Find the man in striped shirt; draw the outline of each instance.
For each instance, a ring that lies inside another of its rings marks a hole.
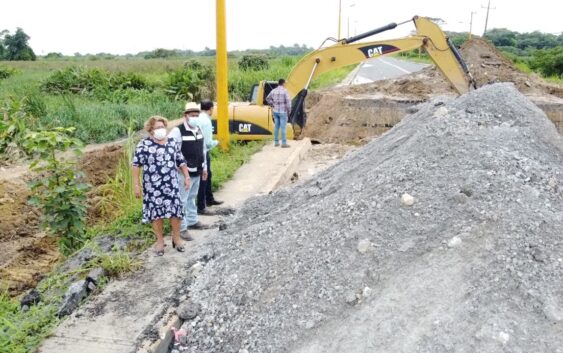
[[[280,79],[276,88],[269,93],[266,99],[267,103],[273,107],[273,113],[275,126],[274,129],[274,140],[275,146],[279,146],[279,131],[281,128],[281,135],[282,143],[281,147],[285,148],[290,147],[287,143],[286,135],[287,123],[291,108],[291,100],[287,90],[285,88],[285,79]]]

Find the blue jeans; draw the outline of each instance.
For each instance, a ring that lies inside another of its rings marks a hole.
[[[189,190],[186,191],[184,187],[184,177],[182,173],[178,171],[178,177],[180,193],[180,199],[184,207],[184,216],[182,219],[181,226],[180,230],[183,231],[187,230],[187,227],[194,224],[198,222],[198,216],[196,202],[198,191],[199,190],[200,176],[190,176],[190,185]]]
[[[279,140],[278,138],[279,134],[279,130],[281,129],[281,134],[282,144],[287,144],[286,137],[287,124],[288,118],[287,113],[277,112],[273,112],[275,126],[274,129],[274,142],[277,144]]]

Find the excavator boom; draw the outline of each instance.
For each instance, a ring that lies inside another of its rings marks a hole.
[[[438,26],[427,18],[415,16],[413,20],[418,34],[404,38],[369,42],[354,43],[359,39],[397,27],[394,23],[373,31],[347,39],[341,40],[331,46],[321,48],[306,55],[293,69],[287,78],[286,87],[293,99],[302,89],[307,88],[311,80],[323,73],[345,66],[362,62],[368,59],[411,50],[421,48],[425,50],[441,72],[460,94],[466,93],[469,89],[472,80],[462,59],[454,47],[450,45],[445,35]]]

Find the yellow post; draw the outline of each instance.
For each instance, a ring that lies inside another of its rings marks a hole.
[[[228,99],[228,69],[227,56],[226,31],[225,0],[216,0],[216,40],[217,44],[216,59],[216,66],[217,110],[217,135],[221,149],[225,151],[229,149],[229,140]]]

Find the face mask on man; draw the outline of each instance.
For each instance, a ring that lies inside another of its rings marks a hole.
[[[167,134],[166,129],[164,128],[158,128],[154,130],[153,135],[155,138],[156,139],[160,141],[165,139]]]

